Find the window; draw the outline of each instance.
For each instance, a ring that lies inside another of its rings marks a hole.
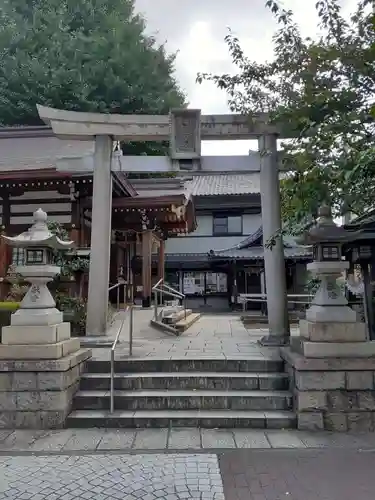
[[[12,249],[12,265],[18,266],[23,265],[24,265],[25,261],[25,249],[23,248],[18,248],[16,247]]]
[[[183,293],[187,295],[198,295],[198,296],[222,293],[222,294],[227,293],[228,288],[227,285],[227,276],[225,273],[205,272],[184,272],[183,277]]]
[[[241,215],[237,216],[214,216],[213,221],[213,235],[225,235],[242,234],[242,216]]]

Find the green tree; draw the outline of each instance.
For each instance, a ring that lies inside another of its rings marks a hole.
[[[134,12],[134,0],[0,0],[0,125],[34,125],[41,124],[35,107],[37,103],[68,110],[130,114],[165,114],[173,107],[185,106],[185,96],[178,86],[174,76],[175,55],[167,53],[164,45],[158,45],[153,37],[145,34],[145,20]],[[144,143],[126,145],[124,152],[129,154],[152,153],[160,152],[160,145],[150,144],[146,150]]]
[[[281,182],[282,210],[287,229],[296,231],[316,214],[317,208],[323,200],[331,203],[336,215],[349,211],[359,215],[374,206],[375,172],[374,122],[375,114],[375,43],[374,14],[371,0],[360,0],[355,11],[348,20],[343,17],[338,0],[317,0],[316,5],[319,18],[319,36],[315,39],[304,37],[294,20],[292,12],[284,10],[277,1],[267,0],[266,5],[276,17],[279,27],[273,38],[274,46],[274,58],[271,62],[258,63],[252,60],[243,52],[238,38],[229,32],[226,39],[232,59],[238,69],[237,74],[198,74],[198,81],[209,80],[227,92],[229,105],[232,111],[248,115],[250,120],[259,112],[269,113],[270,122],[284,124],[287,131],[295,133],[296,137],[283,143],[285,154],[284,167],[292,166]]]

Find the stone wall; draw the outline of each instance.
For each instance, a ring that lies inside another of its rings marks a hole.
[[[302,430],[357,431],[375,431],[375,358],[327,358],[317,359],[307,358],[286,348],[282,348],[282,353],[290,379],[290,389],[293,394],[294,408],[297,414],[298,422],[298,428]]]
[[[64,427],[66,418],[71,410],[73,397],[79,386],[80,380],[80,374],[85,370],[85,362],[91,355],[91,351],[86,348],[58,360],[0,361],[0,428],[53,429]]]

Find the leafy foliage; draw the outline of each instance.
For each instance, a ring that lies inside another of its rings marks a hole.
[[[238,70],[238,74],[199,74],[197,81],[210,80],[227,93],[230,107],[232,111],[248,115],[250,120],[258,113],[268,113],[270,122],[281,125],[289,137],[293,134],[295,138],[283,142],[285,175],[282,181],[282,213],[289,231],[299,232],[302,226],[316,215],[317,209],[323,201],[331,203],[336,216],[348,211],[359,215],[373,206],[373,191],[375,187],[375,103],[375,26],[371,0],[359,0],[354,13],[347,20],[343,17],[338,0],[317,0],[316,7],[320,22],[318,38],[314,40],[303,36],[294,20],[292,11],[284,10],[276,0],[267,0],[266,5],[273,13],[280,27],[274,35],[274,60],[258,64],[245,55],[237,38],[231,31],[227,36],[226,41],[233,61]]]
[[[14,312],[19,309],[20,303],[16,302],[4,301],[5,302],[0,302],[0,311],[9,311]]]
[[[71,277],[75,273],[80,272],[84,272],[88,271],[89,267],[89,258],[80,258],[74,250],[68,255],[66,251],[55,251],[55,264],[61,267],[61,271],[60,276]],[[62,240],[68,241],[70,240],[68,232],[63,225],[55,221],[48,221],[47,225],[50,231],[57,236]]]
[[[85,331],[86,322],[87,316],[87,307],[86,300],[81,297],[72,297],[68,295],[64,292],[57,290],[54,297],[56,302],[56,306],[59,310],[64,312],[65,316],[64,320],[71,322],[72,333],[75,335],[84,335]]]
[[[0,125],[39,125],[40,121],[35,107],[38,103],[53,107],[86,112],[157,114],[168,113],[170,108],[185,106],[185,96],[179,88],[174,77],[175,54],[167,54],[164,45],[158,45],[154,38],[145,34],[145,20],[134,12],[134,0],[0,0]],[[136,143],[123,145],[125,154],[154,154],[165,150],[165,145]]]

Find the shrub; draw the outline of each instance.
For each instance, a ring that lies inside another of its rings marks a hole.
[[[9,311],[13,312],[17,310],[20,306],[20,302],[8,301],[3,301],[5,302],[0,302],[0,311]]]

